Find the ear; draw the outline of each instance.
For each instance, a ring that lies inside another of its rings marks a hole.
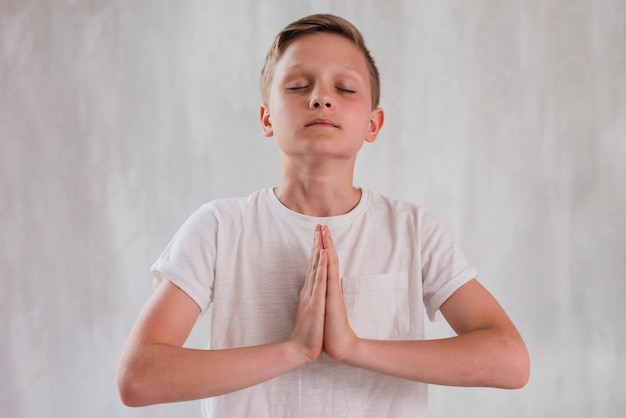
[[[269,107],[265,104],[260,105],[260,119],[264,136],[268,137],[272,137],[274,134],[270,116]]]
[[[370,118],[368,131],[365,140],[367,142],[374,142],[376,139],[378,134],[384,123],[384,112],[381,107],[373,109]]]

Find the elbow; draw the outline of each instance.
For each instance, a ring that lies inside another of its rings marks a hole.
[[[144,376],[138,371],[127,365],[120,365],[117,372],[117,383],[120,399],[123,404],[129,407],[138,407],[150,405],[155,402],[150,402],[147,395],[148,391]]]
[[[510,373],[508,381],[508,389],[520,389],[524,387],[528,383],[530,375],[530,360],[529,355],[525,347],[516,355],[516,357],[513,361],[514,364]]]
[[[481,350],[481,354],[475,358],[480,360],[474,365],[479,367],[474,369],[473,379],[469,379],[466,386],[487,387],[502,389],[521,389],[528,383],[530,374],[530,360],[528,351],[523,341],[519,335],[507,333],[501,333],[493,338],[483,340],[483,344]],[[468,375],[473,374],[470,371]]]
[[[139,407],[149,405],[145,402],[142,402],[142,398],[140,394],[132,385],[127,382],[118,382],[118,390],[121,402],[126,406],[131,407]]]
[[[509,347],[503,351],[499,368],[499,372],[494,373],[499,377],[497,382],[493,386],[505,389],[521,389],[528,383],[530,374],[530,359],[529,354],[523,342],[519,340],[514,343],[506,345]]]

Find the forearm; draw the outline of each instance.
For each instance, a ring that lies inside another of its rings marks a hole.
[[[349,352],[340,361],[350,365],[397,377],[433,384],[456,386],[483,386],[503,388],[518,388],[524,386],[528,378],[529,362],[527,352],[523,343],[518,336],[495,332],[489,329],[483,329],[447,339],[411,341],[385,341],[357,339]]]
[[[305,360],[289,341],[250,347],[222,350],[201,350],[184,348],[162,344],[147,344],[138,349],[131,350],[131,357],[123,359],[118,372],[118,385],[123,402],[130,406],[142,406],[159,403],[182,401],[205,398],[227,393],[261,383],[303,365]]]
[[[164,281],[157,289],[142,310],[131,332],[118,367],[118,388],[123,402],[131,407],[160,403],[190,400],[216,396],[259,384],[317,359],[322,351],[324,327],[324,306],[326,291],[326,268],[327,256],[321,249],[318,228],[315,234],[315,245],[306,279],[300,295],[293,328],[289,335],[284,341],[261,345],[221,350],[196,350],[182,347],[195,323],[200,312],[199,306],[182,290],[169,281]]]

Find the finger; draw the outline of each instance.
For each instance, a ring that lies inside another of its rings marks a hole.
[[[314,235],[314,239],[310,257],[309,266],[305,280],[301,293],[301,295],[305,295],[308,296],[312,293],[316,275],[317,274],[320,255],[321,247],[321,241],[322,239],[320,231],[320,225],[317,225],[315,231]]]
[[[321,244],[320,225],[317,225],[314,234],[313,244],[311,250],[309,261],[309,271],[314,270],[316,266],[318,260],[319,254],[319,249],[321,248]]]
[[[313,298],[321,302],[326,298],[327,281],[328,263],[328,252],[322,249],[319,253],[318,261],[313,284],[312,293]]]
[[[313,244],[311,248],[310,260],[316,262],[318,258],[314,256],[315,253],[317,248],[321,247],[320,242],[321,237],[319,233],[321,230],[321,225],[317,224],[315,228],[313,238]]]
[[[336,256],[336,250],[334,242],[328,226],[325,225],[320,228],[321,232],[322,242],[322,248],[329,250],[330,254],[328,255],[332,256]]]
[[[324,249],[328,251],[328,268],[329,280],[339,280],[339,262],[337,253],[336,248],[329,229],[327,226],[322,226],[321,231],[322,245]]]

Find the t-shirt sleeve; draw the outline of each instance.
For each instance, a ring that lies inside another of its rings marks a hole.
[[[421,243],[423,294],[426,311],[431,321],[440,320],[442,316],[439,311],[442,304],[461,286],[477,276],[476,268],[470,264],[461,248],[441,222],[430,212],[426,211],[422,214],[421,225]]]
[[[214,268],[216,249],[216,244],[217,221],[213,213],[208,206],[204,205],[191,215],[175,234],[160,256],[152,266],[151,271],[153,278],[154,287],[166,279],[181,289],[195,301],[203,313],[207,310],[213,298]]]

